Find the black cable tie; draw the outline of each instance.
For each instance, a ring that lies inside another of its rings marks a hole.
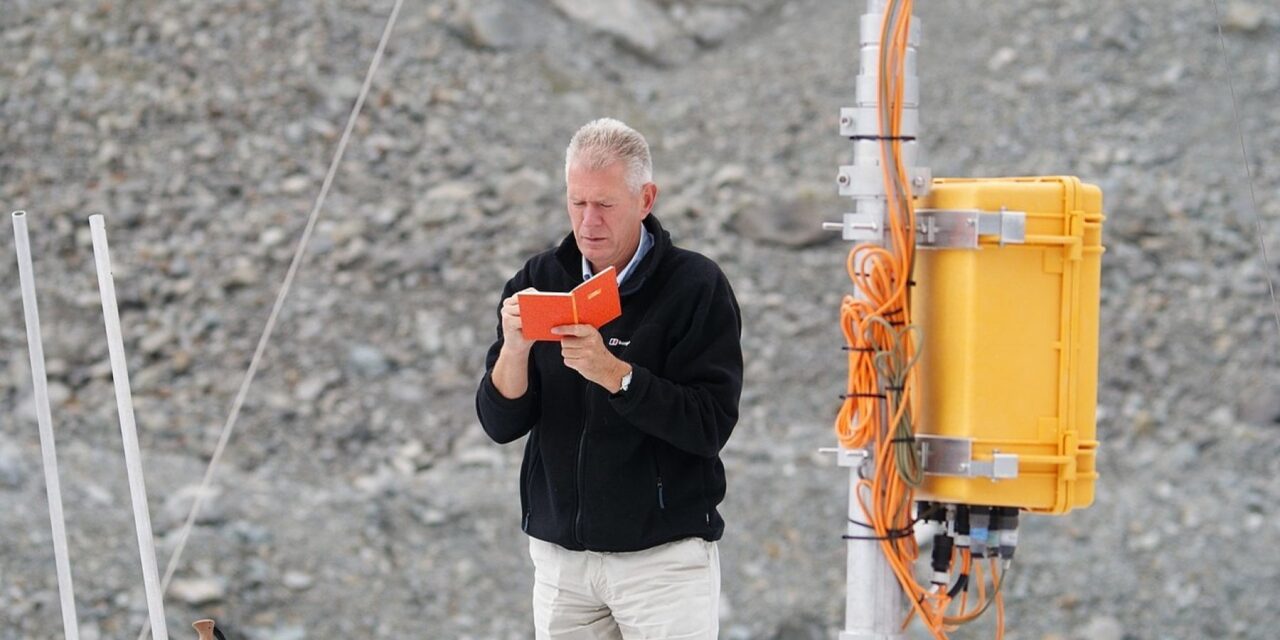
[[[845,534],[840,537],[845,540],[867,540],[882,541],[898,539],[906,537],[913,534],[910,532],[904,532],[896,531],[884,536],[853,536]]]
[[[847,345],[842,347],[842,350],[846,351],[855,352],[874,352],[877,350],[872,347],[852,347]]]
[[[916,136],[890,136],[868,135],[857,135],[849,137],[850,140],[855,141],[890,141],[894,140],[903,141],[912,141],[916,140]]]
[[[902,537],[914,533],[914,526],[918,519],[905,529],[888,529],[891,535],[898,537]],[[851,517],[848,518],[848,522],[869,529],[875,529],[872,525],[862,522]]]
[[[916,442],[915,437],[900,437],[898,438],[894,438],[889,441],[892,443],[912,443]]]
[[[853,398],[877,398],[884,399],[887,397],[883,394],[873,393],[853,393],[849,394],[840,394],[841,400]]]

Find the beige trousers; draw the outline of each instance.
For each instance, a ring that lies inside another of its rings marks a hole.
[[[720,589],[718,544],[698,538],[687,538],[637,552],[609,552],[571,551],[557,545],[530,537],[530,554],[535,567],[535,583],[533,593],[534,624],[537,640],[715,640],[718,635],[718,609]]]

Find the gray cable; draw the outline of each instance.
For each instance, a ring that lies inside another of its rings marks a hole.
[[[1215,22],[1219,38],[1229,91],[1231,96],[1235,123],[1248,184],[1258,242],[1263,262],[1277,329],[1277,335],[1280,336],[1280,301],[1278,301],[1265,239],[1263,226],[1257,201],[1252,173],[1247,153],[1237,98],[1233,83],[1219,8],[1217,0],[1212,0],[1215,14]]]
[[[222,455],[229,441],[251,384],[274,329],[280,312],[298,271],[351,134],[371,86],[372,79],[379,65],[403,2],[396,0],[366,74],[363,85],[349,116],[348,120],[288,270],[233,404],[190,510],[179,535],[177,546],[167,565],[161,586],[161,592],[166,591],[179,563],[191,531]],[[149,630],[149,622],[139,634],[138,640],[145,640]]]

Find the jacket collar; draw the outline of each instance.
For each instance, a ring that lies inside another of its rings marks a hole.
[[[669,233],[663,229],[656,216],[652,212],[642,220],[643,227],[653,235],[654,245],[637,266],[635,271],[630,275],[620,288],[620,296],[627,296],[637,291],[654,271],[672,245]],[[581,279],[582,265],[582,256],[571,231],[562,241],[554,253],[556,260],[569,276],[575,281]]]

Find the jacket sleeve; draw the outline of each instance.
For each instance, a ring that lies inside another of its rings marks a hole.
[[[486,356],[485,371],[476,394],[476,409],[481,425],[490,438],[501,445],[518,439],[528,433],[539,417],[539,397],[540,381],[530,356],[528,389],[523,396],[513,399],[504,397],[497,389],[492,380],[492,372],[503,344],[503,335],[501,317],[501,301],[527,286],[526,270],[522,270],[505,285],[498,307],[497,339],[490,347]]]
[[[737,421],[743,374],[740,310],[727,279],[716,269],[717,277],[708,295],[699,295],[688,331],[677,338],[667,358],[664,378],[633,364],[633,375],[628,391],[610,396],[610,403],[618,413],[639,429],[686,452],[703,457],[715,457],[726,443]]]

